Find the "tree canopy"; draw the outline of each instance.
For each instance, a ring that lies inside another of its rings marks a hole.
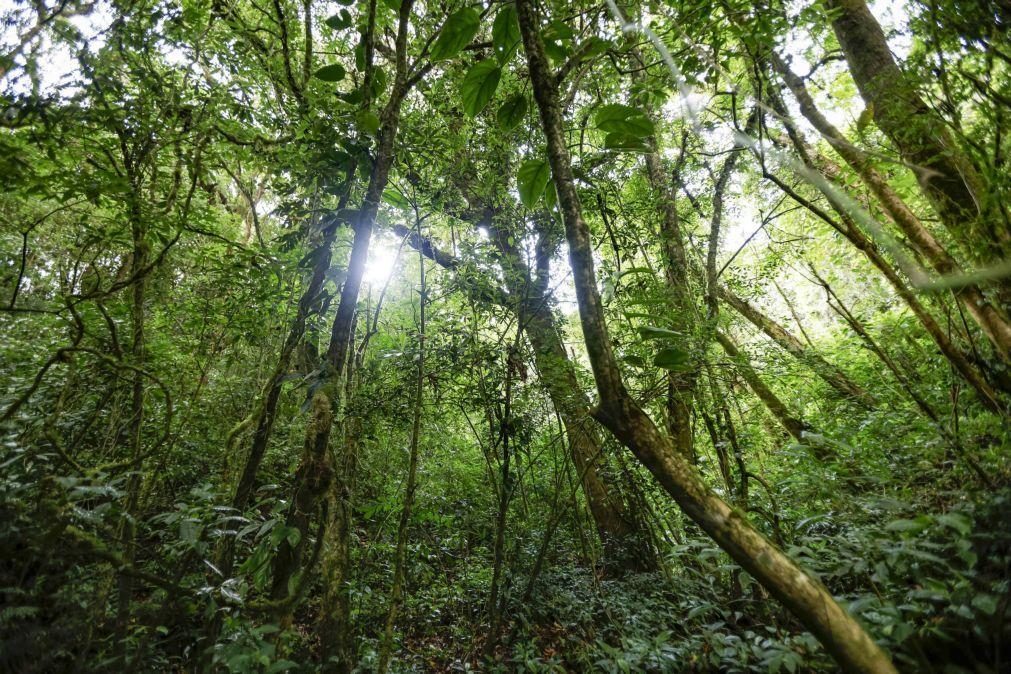
[[[3,9],[0,43],[0,669],[13,672],[590,671],[618,672],[1007,671],[1011,633],[1011,168],[1011,12],[1005,2],[819,0],[815,2],[470,0],[14,0]]]

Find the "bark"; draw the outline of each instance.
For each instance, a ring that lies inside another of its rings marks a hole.
[[[299,299],[296,313],[277,359],[277,363],[261,394],[261,401],[249,419],[256,424],[248,454],[232,500],[232,507],[241,513],[248,505],[254,489],[259,468],[268,447],[283,386],[283,380],[289,369],[292,357],[305,334],[307,320],[315,310],[332,257],[332,248],[339,222],[330,222],[326,228],[324,238],[313,256],[314,262],[309,283]],[[231,546],[229,544],[221,558],[223,572],[227,576],[232,564]],[[347,193],[342,199],[341,209],[347,200]],[[236,433],[241,432],[242,428],[237,428]]]
[[[725,161],[714,186],[713,203],[705,272],[706,276],[706,290],[707,318],[710,322],[714,321],[718,313],[719,300],[717,295],[718,279],[717,261],[723,216],[725,191],[734,172],[738,161],[743,152],[736,145],[734,149]],[[759,119],[758,108],[755,108],[749,116],[744,133],[750,136]]]
[[[795,440],[800,443],[806,443],[805,433],[813,430],[808,424],[793,414],[786,405],[768,386],[761,378],[746,357],[728,335],[718,330],[715,335],[717,340],[734,363],[737,370],[753,392],[761,401],[772,415]]]
[[[687,326],[699,311],[693,302],[688,273],[688,260],[684,245],[684,238],[674,196],[670,191],[655,138],[648,144],[651,149],[646,155],[646,175],[651,189],[657,198],[661,216],[660,227],[661,246],[664,259],[665,283],[676,310]],[[696,460],[691,418],[697,374],[693,372],[673,373],[667,375],[667,424],[669,432],[679,450]]]
[[[513,299],[519,303],[517,315],[534,351],[535,366],[553,404],[562,419],[568,439],[572,461],[581,482],[586,499],[604,550],[605,566],[612,571],[629,570],[643,571],[656,569],[656,558],[649,549],[646,535],[628,512],[619,494],[607,484],[602,471],[602,447],[596,431],[596,423],[589,414],[589,403],[579,383],[574,366],[568,356],[549,302],[548,287],[551,250],[542,236],[538,252],[538,271],[534,279],[515,246],[508,244],[508,237],[496,231],[495,241],[501,251],[506,283]]]
[[[343,432],[342,447],[335,453],[334,478],[331,487],[331,520],[326,530],[328,550],[323,569],[324,593],[317,629],[321,645],[321,652],[324,670],[350,674],[355,662],[355,657],[352,637],[350,580],[351,560],[351,538],[353,523],[353,497],[355,490],[359,446],[363,428],[363,418],[355,397],[358,375],[364,350],[364,342],[356,351],[355,356],[348,366],[345,388],[345,406],[347,410],[342,428]]]
[[[136,516],[141,484],[141,464],[143,456],[143,437],[145,389],[143,369],[145,365],[147,352],[145,334],[145,308],[147,284],[147,276],[143,271],[147,265],[150,251],[146,240],[147,230],[140,201],[142,188],[134,170],[130,155],[124,151],[124,159],[131,178],[130,219],[133,243],[132,264],[136,278],[132,286],[131,307],[131,320],[132,340],[130,356],[134,370],[131,386],[131,415],[129,423],[130,452],[131,456],[130,466],[131,472],[126,488],[126,497],[121,528],[121,542],[123,546],[123,559],[127,565],[133,565],[136,552]],[[120,572],[117,584],[116,651],[126,664],[126,639],[130,621],[134,576]]]
[[[718,296],[785,350],[810,366],[813,371],[843,396],[872,408],[876,403],[872,396],[854,383],[843,373],[811,349],[807,347],[781,325],[763,313],[750,303],[722,286],[718,291]]]
[[[491,656],[497,643],[501,625],[502,603],[499,599],[502,572],[505,562],[505,536],[509,505],[512,496],[514,478],[510,471],[511,453],[510,441],[514,430],[511,408],[513,367],[508,367],[504,387],[504,400],[499,426],[499,440],[498,444],[501,448],[502,459],[500,465],[501,474],[498,507],[495,524],[495,536],[493,550],[493,566],[490,592],[488,601],[489,631],[484,647],[485,657]],[[517,331],[517,336],[506,357],[507,361],[518,357],[516,353],[520,335]]]
[[[914,169],[918,183],[946,227],[967,252],[986,251],[977,261],[985,265],[1002,260],[1007,253],[1010,236],[987,218],[980,218],[982,182],[974,166],[952,137],[945,123],[926,103],[895,61],[883,32],[864,0],[826,0],[826,6],[832,13],[832,26],[846,57],[852,77],[866,104],[871,107],[876,124],[892,141],[905,161]]]
[[[890,262],[886,260],[876,244],[862,231],[846,208],[829,195],[828,199],[839,220],[832,218],[818,206],[802,196],[772,173],[765,171],[764,175],[793,199],[832,227],[858,249],[892,286],[898,296],[904,301],[954,369],[969,383],[978,394],[982,404],[992,411],[1002,413],[1002,408],[998,396],[979,369],[972,364],[971,360],[948,336],[927,308]],[[839,185],[841,181],[841,169],[806,143],[787,115],[785,107],[774,91],[771,99],[773,107],[786,126],[790,138],[805,164],[811,169],[820,171],[830,182]]]
[[[846,139],[844,135],[825,118],[816,107],[802,80],[792,72],[778,55],[772,54],[771,62],[797,100],[802,114],[836,150],[843,159],[854,169],[917,251],[929,262],[933,269],[943,276],[962,275],[962,268],[874,167],[869,156]],[[1005,363],[1011,363],[1011,323],[986,298],[978,285],[969,283],[957,287],[954,292],[991,343],[997,356]]]
[[[500,259],[509,293],[484,291],[483,298],[524,317],[520,325],[531,345],[539,378],[564,426],[573,463],[604,551],[604,565],[612,572],[627,570],[647,571],[657,569],[657,560],[648,543],[648,537],[640,522],[630,514],[619,491],[602,471],[602,450],[596,422],[589,414],[590,403],[579,383],[575,368],[567,353],[551,304],[547,288],[549,255],[540,254],[539,263],[542,267],[535,280],[517,250],[508,244],[508,236],[496,230],[493,241],[501,253]],[[428,239],[416,236],[404,226],[393,227],[399,235],[408,236],[411,245],[444,268],[455,271],[459,266],[458,259],[438,248]]]
[[[295,527],[301,534],[293,545],[287,537],[282,540],[274,560],[272,594],[275,600],[281,599],[299,565],[308,534],[308,523],[329,483],[332,471],[327,454],[333,421],[339,414],[339,389],[348,357],[352,334],[352,327],[376,218],[394,159],[394,145],[400,120],[401,106],[409,87],[406,53],[409,21],[413,4],[412,0],[404,0],[400,7],[396,45],[396,74],[390,97],[380,116],[379,139],[368,187],[354,225],[354,237],[347,271],[331,333],[320,381],[312,398],[310,420],[307,426],[302,464],[296,474],[292,502],[287,521],[288,527]]]
[[[539,23],[531,0],[516,1],[530,78],[548,148],[548,155],[563,217],[585,341],[600,399],[596,416],[639,458],[686,513],[743,567],[798,617],[845,669],[862,672],[896,672],[889,659],[852,616],[837,604],[824,586],[801,569],[753,527],[741,514],[715,495],[685,457],[677,451],[630,396],[623,383],[606,328],[600,295],[597,289],[589,230],[583,218],[565,140],[557,91],[538,31]]]

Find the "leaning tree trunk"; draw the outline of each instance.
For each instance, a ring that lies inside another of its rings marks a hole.
[[[908,238],[913,247],[926,259],[937,273],[946,276],[962,274],[962,269],[953,257],[891,187],[886,179],[874,167],[869,156],[846,139],[844,135],[821,114],[800,77],[793,73],[778,55],[772,53],[771,62],[797,100],[802,114],[835,149],[844,160],[854,169],[878,200],[896,225]],[[972,282],[960,284],[953,292],[992,344],[997,355],[1004,363],[1011,363],[1011,323],[986,297],[981,287]]]
[[[852,216],[845,207],[828,194],[828,200],[839,219],[833,218],[816,204],[801,195],[776,175],[766,170],[764,176],[778,186],[783,192],[846,238],[885,278],[892,286],[896,293],[906,304],[952,366],[978,394],[982,404],[992,411],[1002,413],[1002,408],[997,393],[980,370],[970,362],[969,357],[952,341],[917,295],[913,291],[892,264],[886,260],[876,244],[860,229]],[[818,171],[830,182],[838,186],[841,180],[841,169],[835,164],[807,144],[789,118],[778,94],[774,92],[771,98],[773,107],[786,127],[790,139],[805,165],[810,169]]]
[[[657,568],[657,559],[650,547],[643,523],[629,513],[619,488],[602,470],[602,449],[596,428],[598,423],[589,415],[589,402],[578,380],[575,368],[566,351],[551,305],[546,285],[548,259],[539,254],[538,280],[534,280],[518,250],[508,244],[508,236],[496,235],[492,240],[500,250],[505,279],[509,286],[509,294],[501,290],[485,291],[479,299],[492,302],[512,312],[523,312],[521,327],[530,343],[539,377],[565,429],[572,461],[577,473],[604,552],[605,567],[612,571],[631,570],[652,570]],[[459,260],[403,226],[395,226],[393,231],[408,238],[411,245],[445,269],[456,270],[461,265]]]
[[[737,370],[753,392],[765,406],[772,415],[795,440],[800,443],[806,443],[805,433],[810,432],[811,428],[808,424],[793,414],[786,405],[768,386],[761,378],[747,358],[728,335],[721,331],[716,331],[716,338],[734,364]]]
[[[783,603],[809,628],[844,668],[862,672],[896,672],[886,653],[877,646],[860,624],[839,605],[824,586],[799,567],[710,489],[688,460],[674,448],[627,392],[612,349],[594,271],[592,245],[579,201],[563,131],[561,111],[553,77],[538,30],[539,22],[531,0],[516,1],[530,78],[547,142],[548,157],[570,248],[570,260],[586,345],[600,399],[595,415],[628,447],[674,498],[689,517],[698,523],[727,553]]]
[[[966,252],[986,251],[975,260],[982,265],[1002,262],[1011,250],[1011,233],[999,227],[1000,219],[981,217],[983,193],[982,180],[971,161],[954,140],[944,122],[927,104],[894,59],[883,32],[864,0],[826,0],[826,7],[832,12],[832,27],[845,55],[852,76],[877,125],[893,142],[905,161],[912,165],[919,185],[946,227]]]
[[[723,287],[719,287],[718,296],[785,350],[810,366],[815,373],[842,395],[871,408],[877,403],[872,396],[853,382],[840,370],[826,361],[822,356],[806,346],[781,325],[763,313],[750,303]]]
[[[601,443],[596,431],[597,424],[589,414],[589,403],[579,383],[574,366],[566,351],[551,307],[548,293],[550,249],[542,237],[537,254],[537,274],[533,275],[516,247],[510,244],[507,235],[493,227],[493,239],[501,253],[505,279],[512,299],[520,305],[516,313],[522,320],[520,325],[532,345],[538,375],[562,421],[569,441],[570,454],[603,547],[605,567],[613,572],[656,570],[657,559],[650,549],[647,535],[638,519],[632,517],[618,491],[605,477]]]

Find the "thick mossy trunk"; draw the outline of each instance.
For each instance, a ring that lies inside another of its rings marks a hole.
[[[405,0],[400,7],[397,40],[397,74],[389,99],[381,114],[378,144],[368,186],[354,225],[354,237],[346,274],[332,328],[319,386],[313,398],[312,415],[306,430],[306,453],[294,481],[292,507],[293,522],[300,534],[293,542],[287,537],[280,542],[274,569],[273,591],[274,597],[286,587],[297,569],[289,560],[299,559],[308,537],[308,520],[319,507],[320,498],[325,491],[313,488],[313,470],[324,468],[333,422],[339,415],[339,391],[344,375],[353,336],[352,330],[376,217],[394,160],[394,146],[400,121],[401,106],[409,88],[406,55],[408,28],[412,2]],[[307,500],[297,503],[301,494]]]

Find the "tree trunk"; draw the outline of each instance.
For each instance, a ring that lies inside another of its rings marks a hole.
[[[868,407],[873,407],[876,403],[872,396],[854,383],[837,368],[826,361],[821,355],[806,347],[793,335],[781,325],[763,313],[751,304],[722,286],[718,291],[720,298],[724,300],[742,316],[758,328],[785,350],[807,364],[827,383],[846,398],[854,400]]]
[[[733,362],[737,370],[753,392],[761,401],[772,415],[792,437],[800,443],[806,443],[805,433],[811,431],[811,427],[805,422],[793,415],[785,404],[768,386],[761,378],[746,357],[729,336],[721,331],[717,331],[715,337]]]
[[[132,285],[131,312],[132,343],[130,353],[131,363],[135,368],[131,383],[131,415],[129,423],[130,453],[130,476],[127,482],[124,515],[121,525],[121,538],[124,564],[133,565],[136,551],[136,516],[141,484],[141,464],[143,456],[143,436],[145,391],[143,370],[147,356],[145,333],[146,274],[144,270],[148,263],[149,247],[146,238],[147,231],[141,205],[141,187],[132,169],[132,162],[124,155],[124,160],[131,175],[130,218],[133,243],[132,260],[133,273],[136,277]],[[120,572],[117,582],[116,651],[126,665],[126,639],[129,628],[133,587],[133,576]]]
[[[542,241],[538,259],[538,268],[536,281],[517,249],[508,244],[508,235],[492,227],[493,241],[499,250],[509,294],[498,292],[487,298],[506,309],[524,317],[520,325],[531,345],[539,378],[565,428],[572,461],[578,475],[604,551],[604,564],[612,573],[627,570],[645,571],[657,569],[656,556],[650,548],[647,535],[638,519],[630,516],[619,489],[603,473],[602,449],[596,429],[597,423],[589,414],[589,402],[578,380],[575,368],[566,351],[550,302],[547,287],[549,256]],[[407,236],[411,245],[444,268],[453,270],[460,266],[457,259],[434,246],[430,240],[415,235],[405,227],[397,226],[393,228],[400,236]]]
[[[994,224],[999,219],[981,218],[982,181],[971,161],[957,145],[944,122],[925,102],[894,60],[883,32],[864,0],[826,0],[826,6],[831,12],[833,29],[846,57],[852,77],[866,104],[871,108],[876,124],[893,142],[905,161],[912,165],[919,185],[946,227],[966,252],[987,251],[975,261],[983,265],[1002,261],[1008,254],[1011,235]]]
[[[355,232],[348,266],[319,382],[311,403],[311,417],[307,425],[303,462],[296,475],[288,525],[296,527],[301,534],[293,545],[287,537],[281,541],[274,561],[272,595],[275,600],[280,600],[297,568],[308,534],[308,523],[331,476],[327,453],[333,420],[338,417],[339,388],[347,361],[352,336],[351,332],[375,221],[394,159],[394,145],[400,120],[401,106],[409,88],[406,53],[409,21],[413,4],[412,0],[405,0],[401,3],[396,44],[396,75],[390,97],[380,117],[381,122],[375,158],[368,187],[354,226]]]
[[[997,394],[977,367],[972,364],[968,356],[952,342],[930,312],[899,274],[893,265],[886,260],[875,243],[858,227],[856,222],[844,206],[830,196],[828,200],[839,217],[837,221],[770,172],[765,171],[765,176],[796,201],[821,219],[842,235],[878,269],[917,318],[943,354],[955,369],[977,392],[983,405],[992,411],[1002,413],[1002,408]],[[774,90],[771,98],[772,104],[780,119],[787,127],[788,134],[802,160],[810,169],[819,171],[831,182],[839,186],[841,179],[841,169],[806,143],[787,115],[787,110]],[[813,107],[813,102],[803,89],[798,91]],[[825,119],[819,115],[812,122]],[[802,109],[809,105],[801,102]]]
[[[600,399],[596,416],[636,455],[680,505],[713,539],[800,619],[844,668],[861,672],[896,672],[889,659],[852,616],[836,603],[828,591],[767,540],[743,517],[715,495],[685,457],[677,451],[627,393],[611,346],[595,277],[592,246],[575,187],[554,80],[538,30],[539,23],[531,0],[516,1],[530,78],[548,148],[548,156],[564,222],[582,327]]]
[[[798,101],[802,114],[833,146],[843,158],[858,174],[878,199],[885,210],[914,247],[942,277],[962,274],[962,268],[891,187],[883,176],[875,169],[866,153],[853,145],[817,109],[803,82],[776,54],[771,57],[773,65],[780,74]],[[1004,363],[1011,363],[1011,324],[985,297],[981,288],[972,282],[960,286],[954,290],[956,297],[961,301],[993,346],[996,354]],[[849,2],[862,2],[862,0],[845,0]]]

